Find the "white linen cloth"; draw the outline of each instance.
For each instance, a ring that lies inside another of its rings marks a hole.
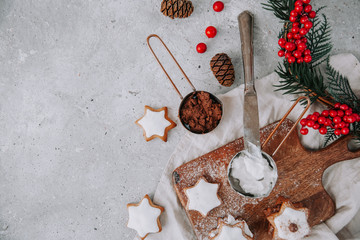
[[[147,240],[189,240],[196,239],[185,212],[178,199],[172,184],[172,173],[174,169],[187,162],[238,138],[243,136],[243,85],[224,94],[219,96],[224,106],[224,113],[220,125],[212,132],[205,135],[198,135],[186,133],[171,156],[161,178],[154,196],[154,202],[164,207],[165,211],[160,218],[162,225],[162,232],[148,235]],[[312,228],[311,235],[306,239],[360,239],[360,158],[335,164],[325,171],[323,178],[323,185],[336,203],[336,214],[325,222]],[[260,126],[263,127],[280,119],[294,102],[290,102],[295,96],[282,95],[280,91],[275,93],[273,85],[279,82],[278,74],[274,73],[256,81],[256,88],[258,96],[260,121]],[[354,90],[360,90],[360,63],[352,54],[342,54],[331,57],[330,63],[344,75],[348,77]],[[311,129],[308,135],[300,138],[306,148],[316,149],[323,145],[323,137]],[[288,118],[295,121],[303,108],[299,105]],[[322,106],[314,104],[308,112],[321,111]]]

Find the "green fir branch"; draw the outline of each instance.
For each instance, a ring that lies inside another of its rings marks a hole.
[[[289,21],[290,11],[294,9],[295,0],[267,0],[267,3],[260,3],[262,4],[264,9],[267,10],[272,11],[276,17],[284,21]]]
[[[275,84],[274,87],[277,87],[276,91],[283,91],[283,94],[302,94],[308,96],[312,102],[316,101],[319,97],[328,98],[328,96],[324,82],[323,76],[316,70],[312,68],[309,68],[309,65],[305,63],[299,64],[290,64],[284,61],[282,66],[280,63],[275,71],[280,77],[279,84]]]
[[[360,103],[358,98],[352,90],[348,80],[345,76],[342,75],[331,66],[328,59],[326,69],[326,73],[329,81],[327,88],[327,89],[332,96],[333,96],[335,101],[346,104],[351,107],[354,111],[359,113],[360,111]]]
[[[315,67],[326,61],[327,58],[332,49],[333,46],[331,42],[331,28],[329,24],[325,15],[322,15],[323,22],[317,15],[312,21],[313,23],[313,27],[307,35],[308,42],[307,44],[308,48],[311,52],[312,60],[312,64],[311,62],[312,67]]]
[[[328,128],[328,130],[325,136],[324,147],[325,147],[339,138],[340,136],[335,135],[334,130],[335,129]]]

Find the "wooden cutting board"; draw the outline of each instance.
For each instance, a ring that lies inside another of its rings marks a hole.
[[[206,240],[210,231],[217,227],[217,219],[232,214],[235,218],[239,217],[247,222],[256,239],[272,239],[268,229],[269,225],[263,212],[266,208],[274,206],[279,195],[289,198],[291,202],[300,202],[310,210],[309,221],[310,226],[317,225],[334,215],[335,206],[333,201],[323,188],[322,181],[323,172],[334,163],[360,157],[360,151],[354,152],[347,151],[347,143],[351,136],[343,137],[331,145],[319,151],[308,151],[301,144],[296,131],[294,131],[273,158],[278,168],[278,180],[271,194],[265,198],[254,199],[241,196],[232,189],[227,179],[227,168],[233,156],[244,148],[242,137],[181,166],[173,171],[173,183],[179,199],[184,209],[188,200],[184,189],[193,186],[203,176],[211,183],[220,183],[218,194],[223,203],[219,207],[213,208],[204,219],[199,212],[192,210],[185,210],[195,233],[198,239]],[[290,129],[293,123],[287,118],[267,145],[262,150],[271,154]],[[261,129],[261,142],[263,142],[275,127],[276,122]]]

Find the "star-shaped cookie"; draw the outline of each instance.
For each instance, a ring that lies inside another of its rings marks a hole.
[[[282,239],[301,239],[310,233],[310,228],[307,220],[309,216],[309,210],[306,208],[295,208],[290,201],[286,201],[282,203],[282,204],[279,212],[273,214],[267,217],[268,220],[274,229],[274,234],[273,239],[279,240]]]
[[[227,215],[229,216],[226,218],[219,218],[218,220],[218,224],[216,229],[210,232],[209,236],[211,240],[252,240],[253,235],[249,229],[248,226],[245,221],[236,219],[231,215]]]
[[[155,109],[148,106],[145,106],[145,111],[143,117],[142,117],[135,122],[137,125],[143,128],[143,134],[147,142],[155,138],[159,138],[165,142],[167,141],[167,135],[169,130],[175,127],[176,127],[176,123],[173,121],[168,117],[168,111],[167,107],[163,107],[159,109]]]
[[[155,205],[153,203],[148,195],[145,195],[143,199],[139,203],[135,204],[127,204],[127,208],[129,213],[129,218],[128,222],[127,227],[131,228],[137,231],[138,234],[142,240],[146,238],[149,233],[154,233],[161,232],[162,229],[161,224],[159,219],[160,215],[164,210],[164,208],[160,206]]]
[[[218,183],[214,184],[210,183],[202,176],[195,185],[191,187],[185,189],[185,193],[188,199],[186,208],[189,210],[195,210],[201,213],[202,217],[206,217],[209,211],[218,206],[221,205],[221,201],[217,193],[220,184]]]

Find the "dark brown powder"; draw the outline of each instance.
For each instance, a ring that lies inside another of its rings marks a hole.
[[[211,98],[210,94],[206,92],[201,91],[194,93],[187,98],[183,104],[180,111],[180,118],[181,120],[189,130],[195,133],[206,133],[212,130],[218,125],[222,115],[222,108],[220,104]]]

